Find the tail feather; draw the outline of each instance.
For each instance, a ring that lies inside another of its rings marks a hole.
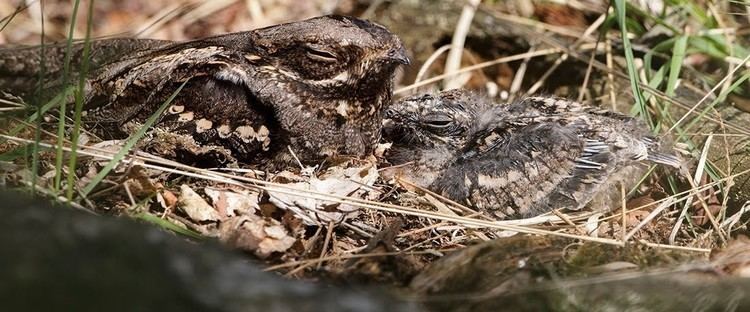
[[[646,159],[653,162],[660,164],[668,165],[677,168],[679,168],[682,162],[682,161],[678,156],[666,153],[650,151]]]

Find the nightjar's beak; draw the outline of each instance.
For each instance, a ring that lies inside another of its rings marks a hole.
[[[399,46],[392,49],[387,53],[387,59],[391,61],[399,64],[408,65],[410,64],[410,60],[407,54],[406,50],[403,46],[399,45]]]

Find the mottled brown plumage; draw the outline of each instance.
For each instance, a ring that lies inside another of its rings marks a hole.
[[[393,143],[392,147],[388,152],[388,161],[393,164],[413,163],[413,166],[399,167],[398,171],[404,170],[401,174],[419,185],[430,185],[444,169],[450,166],[465,145],[472,126],[477,118],[477,114],[487,109],[490,102],[481,100],[468,92],[461,89],[456,89],[434,94],[425,94],[404,98],[388,107],[385,112],[383,124],[383,134],[384,140]]]
[[[231,151],[231,157],[251,163],[286,165],[292,160],[288,152],[289,148],[304,162],[313,164],[333,155],[361,156],[369,152],[377,142],[383,105],[390,102],[393,74],[398,65],[409,62],[399,39],[382,26],[355,18],[338,16],[325,16],[302,21],[180,43],[148,40],[106,40],[96,42],[94,53],[111,44],[131,43],[130,52],[97,53],[113,57],[96,57],[88,80],[85,110],[87,127],[108,138],[122,138],[134,132],[184,81],[188,83],[161,118],[156,127],[163,132],[184,136],[200,147],[221,146]],[[38,67],[38,50],[25,49],[26,65],[9,64],[22,58],[19,50],[0,51],[0,88],[13,88],[11,75],[33,76]],[[61,49],[55,47],[52,67],[60,70],[62,64]],[[56,76],[45,83],[54,87],[60,79]],[[29,94],[27,89],[17,93]]]
[[[385,139],[395,141],[387,160],[394,164],[413,162],[412,166],[396,168],[391,174],[400,174],[451,198],[493,213],[500,218],[533,216],[557,208],[580,209],[588,204],[602,208],[609,206],[615,198],[610,190],[621,183],[628,187],[633,186],[645,168],[643,161],[679,166],[679,159],[675,156],[662,152],[657,139],[651,136],[647,127],[637,119],[616,113],[586,108],[575,102],[554,97],[530,97],[508,105],[493,105],[491,101],[463,90],[452,90],[435,95],[417,96],[400,101],[387,110],[384,132]],[[430,126],[430,121],[437,118],[428,116],[441,116],[441,127]]]

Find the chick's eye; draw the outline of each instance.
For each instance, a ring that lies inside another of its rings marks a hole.
[[[429,129],[436,130],[442,130],[450,127],[453,123],[453,119],[449,116],[441,114],[436,114],[434,115],[430,115],[426,116],[423,120],[423,124]]]
[[[309,47],[306,47],[306,55],[310,58],[314,60],[325,62],[334,62],[338,61],[336,55],[331,52],[319,48],[307,46]]]

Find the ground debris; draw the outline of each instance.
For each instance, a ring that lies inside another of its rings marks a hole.
[[[259,204],[259,192],[248,191],[240,193],[236,193],[232,191],[211,187],[207,187],[203,190],[211,200],[215,208],[219,213],[220,218],[224,219],[230,217],[240,216],[253,214],[260,209]]]
[[[361,282],[408,286],[439,309],[474,309],[504,307],[533,310],[581,310],[587,307],[622,311],[628,302],[648,310],[689,310],[747,306],[748,240],[737,235],[746,232],[750,194],[748,144],[745,126],[750,120],[747,87],[742,85],[721,102],[715,98],[724,91],[709,91],[742,57],[693,52],[695,43],[710,33],[711,47],[722,47],[725,34],[736,47],[747,42],[747,35],[733,30],[747,28],[746,8],[736,3],[711,2],[710,23],[723,17],[728,25],[706,30],[679,5],[657,1],[632,1],[627,10],[663,16],[674,32],[648,18],[627,19],[637,62],[645,55],[653,56],[650,66],[636,63],[636,70],[652,84],[661,65],[671,75],[669,64],[673,36],[662,46],[659,41],[676,34],[690,38],[673,97],[647,92],[647,112],[663,131],[684,115],[680,145],[688,136],[693,144],[685,159],[697,159],[706,136],[716,134],[707,158],[720,178],[705,178],[692,187],[683,180],[669,181],[659,169],[632,192],[623,217],[620,207],[609,213],[568,212],[497,223],[519,225],[526,231],[547,231],[532,237],[517,231],[466,225],[445,219],[466,217],[495,222],[489,216],[472,213],[412,185],[381,178],[375,164],[358,165],[325,163],[302,171],[260,172],[232,176],[234,184],[212,179],[212,170],[190,171],[183,175],[167,163],[166,170],[144,169],[143,154],[186,148],[198,156],[211,151],[197,149],[191,139],[158,132],[153,145],[138,145],[87,197],[74,199],[76,205],[99,212],[162,220],[218,240],[263,260],[278,273],[305,279],[329,278],[346,282],[354,276]],[[545,94],[577,99],[585,105],[631,113],[634,100],[630,90],[620,30],[606,22],[592,33],[582,34],[598,18],[612,17],[606,1],[587,0],[553,4],[548,1],[481,1],[462,48],[461,67],[492,64],[481,69],[462,72],[467,87],[489,95],[501,102],[511,102],[527,94]],[[142,37],[176,40],[249,29],[333,12],[355,15],[363,14],[397,33],[407,46],[413,65],[397,74],[394,97],[439,90],[440,82],[411,87],[418,74],[421,82],[442,75],[463,3],[454,1],[391,1],[347,0],[336,3],[264,0],[227,2],[208,9],[202,5],[177,9],[155,27],[143,28]],[[31,172],[32,143],[0,141],[0,186],[33,187],[64,200],[64,192],[51,193],[56,172],[62,172],[62,184],[54,189],[67,189],[66,175],[75,174],[75,187],[86,187],[122,146],[123,141],[96,142],[97,138],[86,134],[79,141],[88,153],[78,155],[79,165],[75,171],[67,167],[67,151],[62,168],[55,168],[54,147],[40,150],[38,175]],[[133,25],[147,26],[163,13],[167,0],[135,0],[122,4],[97,4],[95,38],[134,30]],[[0,35],[0,42],[38,44],[34,10],[21,11]],[[63,40],[69,23],[70,1],[50,0],[44,4],[46,35],[53,41]],[[710,262],[701,258],[705,253],[674,253],[643,246],[643,242],[674,246],[714,248]],[[415,209],[397,213],[352,204],[356,199]],[[625,247],[592,243],[586,240],[596,238],[616,241],[633,232]],[[642,224],[669,196],[675,201],[649,222]],[[34,136],[33,122],[15,136],[30,141]],[[16,6],[0,4],[0,16],[12,15]],[[86,32],[86,18],[81,18],[75,26],[78,34]],[[54,144],[58,141],[49,133],[42,133],[42,143]],[[8,121],[0,117],[0,128],[12,129],[19,125]],[[377,146],[375,155],[382,158],[389,145]],[[444,219],[417,215],[413,211],[440,214]],[[702,187],[704,191],[678,194],[693,187]],[[58,120],[45,116],[44,123],[55,126]],[[709,213],[717,219],[719,230],[710,222]],[[578,239],[558,237],[554,234],[578,235]],[[721,230],[728,234],[726,242],[718,239]],[[707,9],[700,0],[693,9]],[[329,196],[352,197],[342,202]],[[593,64],[607,62],[606,71]],[[692,205],[685,205],[685,197],[692,197]],[[564,52],[542,53],[563,47]]]
[[[272,219],[268,220],[254,215],[245,215],[247,216],[234,217],[222,222],[218,234],[221,241],[231,247],[251,252],[261,259],[266,258],[275,252],[283,252],[290,248],[296,241],[278,221]]]
[[[187,214],[190,219],[201,224],[219,222],[220,217],[214,208],[210,205],[197,193],[189,186],[183,183],[180,187],[180,196],[178,199],[178,207]]]
[[[359,212],[358,207],[340,201],[324,199],[317,195],[321,193],[341,197],[350,197],[367,199],[377,197],[377,191],[371,188],[379,176],[375,166],[369,165],[363,167],[346,168],[334,167],[319,177],[312,177],[306,181],[286,184],[284,189],[270,188],[267,191],[269,195],[269,201],[279,208],[291,211],[308,225],[319,225],[331,222],[339,223],[346,219],[355,217]]]

